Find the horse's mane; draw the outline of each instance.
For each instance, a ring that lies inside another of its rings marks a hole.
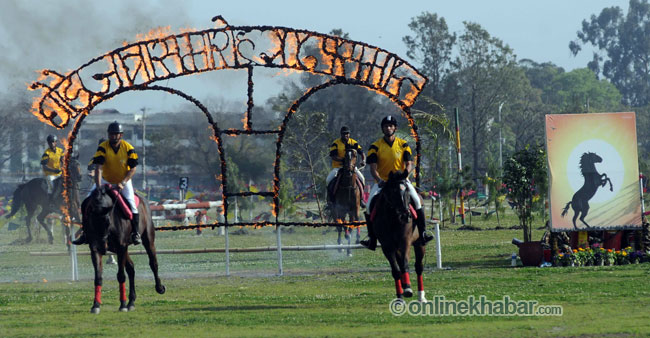
[[[586,173],[595,172],[595,162],[592,160],[594,155],[598,157],[598,155],[597,154],[590,152],[585,152],[581,157],[579,163],[579,164],[582,176]]]

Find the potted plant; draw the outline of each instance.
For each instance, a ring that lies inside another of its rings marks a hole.
[[[610,265],[615,265],[616,261],[616,257],[615,252],[611,249],[606,249],[605,252],[605,265],[612,266]]]
[[[517,152],[505,162],[503,176],[502,180],[506,187],[508,196],[515,204],[515,208],[520,225],[523,230],[523,239],[524,243],[519,246],[519,255],[524,266],[538,266],[541,262],[543,258],[543,250],[539,241],[532,242],[533,198],[536,191],[542,193],[546,191],[547,178],[546,167],[546,155],[543,147],[539,146],[534,147],[526,146],[525,148]]]
[[[594,258],[594,265],[599,266],[604,266],[607,259],[607,255],[606,250],[598,243],[596,243],[592,245],[593,256]]]

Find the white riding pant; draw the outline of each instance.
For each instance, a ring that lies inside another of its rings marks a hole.
[[[330,182],[335,178],[340,168],[333,168],[328,175],[326,179],[326,185],[329,186]],[[355,169],[356,174],[364,185],[365,185],[365,179],[363,175],[359,170],[360,169],[356,168]]]
[[[47,184],[47,193],[50,194],[52,193],[53,189],[53,181],[61,175],[45,175],[45,177],[44,177]]]
[[[406,182],[407,184],[405,185],[416,210],[421,209],[422,205],[420,201],[420,198],[415,188],[407,178]],[[374,197],[382,190],[376,182],[371,188],[367,205],[370,206]]]
[[[132,213],[134,214],[138,214],[137,206],[135,204],[135,197],[131,179],[130,181],[129,179],[120,192],[123,197],[127,201]],[[110,182],[106,181],[102,177],[101,182],[102,185],[107,184],[111,184]],[[91,194],[96,188],[94,183],[93,186],[90,191],[90,193],[86,196],[90,196]]]

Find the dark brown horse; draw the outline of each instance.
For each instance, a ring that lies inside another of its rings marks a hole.
[[[117,255],[118,265],[117,277],[120,289],[120,311],[133,311],[136,298],[135,285],[135,271],[134,264],[129,255],[128,250],[131,235],[131,222],[108,191],[109,186],[101,186],[93,191],[89,197],[85,200],[82,206],[83,214],[83,228],[88,240],[91,253],[91,257],[95,273],[95,297],[91,312],[96,314],[100,313],[102,280],[102,256],[106,254],[107,250],[113,252]],[[138,195],[140,202],[138,206],[139,228],[143,245],[149,257],[149,264],[154,276],[156,291],[160,294],[165,293],[165,286],[161,283],[158,273],[158,266],[154,242],[155,238],[155,231],[151,216],[151,212],[147,200]],[[129,286],[128,305],[126,302],[125,277],[125,268],[129,278]]]
[[[53,181],[52,194],[53,192],[52,204],[50,204],[49,197],[47,193],[47,181],[43,178],[35,178],[25,183],[18,186],[14,192],[11,213],[5,216],[8,218],[14,216],[24,205],[27,213],[25,219],[28,236],[23,242],[28,243],[32,241],[31,225],[34,214],[40,207],[40,212],[36,218],[39,223],[47,232],[49,244],[53,244],[53,236],[52,229],[45,222],[45,217],[51,213],[57,213],[62,214],[61,209],[67,207],[63,195],[63,177],[59,177]],[[69,167],[70,171],[71,185],[68,190],[71,198],[71,209],[69,209],[69,213],[72,218],[78,222],[80,220],[79,211],[79,182],[82,180],[80,163],[75,158],[71,158]],[[69,228],[65,226],[67,238],[69,237]]]
[[[408,260],[411,246],[415,248],[415,267],[418,279],[418,299],[425,302],[423,284],[423,260],[425,253],[425,247],[418,242],[419,235],[413,220],[415,213],[410,204],[410,198],[406,187],[408,172],[391,173],[381,192],[374,198],[375,210],[373,217],[373,223],[374,231],[381,245],[382,251],[390,263],[392,275],[395,282],[396,294],[398,298],[414,296],[410,283]]]
[[[338,222],[343,222],[347,218],[351,221],[359,221],[359,212],[361,197],[361,193],[357,183],[356,165],[357,155],[356,150],[347,148],[345,152],[342,169],[340,168],[336,178],[337,182],[337,186],[335,195],[335,199],[332,208],[332,215],[334,220]],[[350,226],[337,226],[338,236],[338,245],[342,244],[341,235],[343,230],[349,246],[351,243]],[[356,243],[360,242],[360,228],[357,226],[357,234]],[[350,247],[347,250],[347,255],[352,256]]]

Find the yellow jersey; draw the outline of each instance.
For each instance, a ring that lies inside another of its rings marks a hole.
[[[340,137],[334,141],[330,147],[330,156],[337,156],[341,158],[345,156],[346,145]],[[358,151],[356,152],[361,152],[362,150],[361,146],[353,138],[349,138],[347,143],[347,147],[353,149]],[[332,168],[341,168],[343,164],[341,161],[332,160]]]
[[[48,147],[42,156],[41,161],[41,165],[45,165],[50,168],[58,170],[59,171],[51,171],[45,168],[43,170],[44,175],[49,176],[55,176],[61,174],[61,159],[64,154],[62,149],[56,146],[54,151]]]
[[[390,145],[383,137],[371,144],[368,152],[367,163],[376,163],[378,173],[381,179],[385,181],[388,180],[389,172],[401,171],[405,170],[407,162],[412,160],[412,152],[407,142],[397,136]]]
[[[93,164],[103,165],[102,172],[102,178],[112,184],[117,184],[123,181],[128,171],[132,168],[136,167],[138,163],[138,157],[134,150],[134,147],[124,140],[121,140],[120,145],[117,151],[113,150],[108,140],[99,145],[97,150],[93,158]]]

